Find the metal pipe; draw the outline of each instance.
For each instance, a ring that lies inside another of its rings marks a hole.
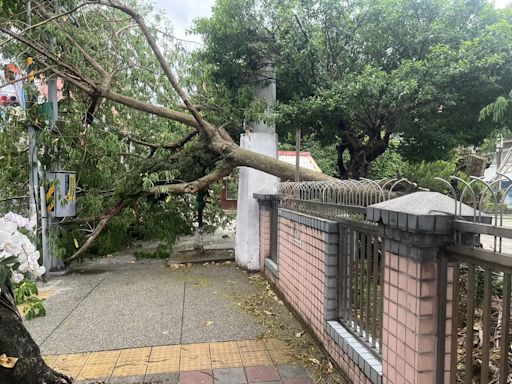
[[[301,129],[297,127],[296,132],[296,161],[295,178],[295,182],[299,182],[300,180],[300,161],[301,141]]]

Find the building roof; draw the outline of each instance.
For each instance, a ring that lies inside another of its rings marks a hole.
[[[312,156],[310,152],[306,151],[300,151],[299,162],[300,167],[319,172],[322,172],[320,168],[315,161]],[[278,160],[286,162],[295,165],[296,163],[296,151],[290,151],[278,150]]]

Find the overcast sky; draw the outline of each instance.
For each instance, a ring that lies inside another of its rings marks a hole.
[[[192,26],[192,21],[196,18],[211,15],[211,8],[215,1],[216,0],[149,0],[155,4],[155,8],[165,11],[167,19],[168,19],[174,24],[174,33],[176,37],[196,41],[200,41],[200,37],[187,35],[185,31]]]
[[[183,38],[195,41],[200,41],[199,36],[194,36],[186,35],[185,31],[190,28],[192,24],[192,20],[199,17],[208,16],[211,14],[211,8],[215,1],[216,0],[150,0],[155,4],[156,8],[164,10],[168,19],[173,22],[176,37]],[[512,0],[494,0],[494,3],[499,7],[503,7],[508,4],[512,4]]]

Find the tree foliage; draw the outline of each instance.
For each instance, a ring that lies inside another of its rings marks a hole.
[[[204,80],[212,98],[223,98],[236,101],[231,105],[240,105],[238,114],[242,115],[249,104],[236,96],[251,82],[251,68],[256,68],[263,57],[274,61],[278,89],[277,121],[279,133],[293,132],[297,128],[314,137],[321,143],[337,143],[338,171],[341,177],[357,177],[369,174],[369,164],[386,151],[392,137],[399,138],[399,150],[406,158],[414,161],[446,159],[458,145],[479,144],[496,127],[491,121],[479,120],[479,111],[512,85],[511,9],[498,11],[484,1],[438,0],[325,1],[269,0],[221,0],[214,5],[212,17],[197,20],[195,31],[203,36],[205,47],[196,54],[196,60],[202,63]]]

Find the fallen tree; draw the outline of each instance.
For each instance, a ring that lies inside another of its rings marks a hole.
[[[215,126],[202,115],[173,73],[172,66],[160,49],[152,32],[141,15],[135,10],[115,0],[98,0],[79,3],[72,7],[72,11],[52,10],[48,2],[34,2],[32,11],[38,22],[29,27],[21,28],[16,22],[19,12],[9,19],[3,18],[0,27],[0,33],[8,38],[2,44],[15,43],[24,50],[30,51],[37,65],[43,67],[42,71],[65,80],[78,93],[88,96],[90,101],[84,121],[85,126],[91,124],[103,101],[107,100],[147,114],[172,121],[191,128],[187,133],[173,143],[157,144],[146,138],[136,138],[128,132],[118,132],[128,142],[149,148],[150,152],[148,156],[132,153],[124,154],[140,158],[138,166],[126,173],[130,175],[115,194],[118,200],[101,215],[88,238],[72,256],[66,259],[66,264],[83,256],[114,217],[142,197],[157,197],[164,194],[194,194],[230,174],[233,169],[240,166],[250,167],[279,177],[284,180],[294,179],[295,170],[294,166],[239,147],[223,126]],[[179,97],[180,102],[175,109],[141,100],[115,89],[116,77],[122,65],[115,62],[108,68],[98,59],[64,27],[64,18],[74,12],[78,12],[85,7],[92,7],[88,14],[101,17],[98,5],[116,11],[110,22],[117,22],[119,18],[129,16],[131,25],[123,24],[122,28],[114,33],[119,34],[129,29],[138,28],[159,65],[165,80]],[[41,358],[40,350],[23,325],[21,317],[16,308],[9,280],[2,287],[0,303],[0,354],[17,359],[13,367],[8,368],[0,365],[0,382],[12,384],[41,384],[72,383],[71,379],[50,369]],[[163,172],[168,170],[173,161],[177,162],[191,151],[197,153],[208,153],[213,160],[206,173],[192,180],[170,180],[145,188],[141,186],[143,177],[150,172]],[[46,37],[45,33],[37,33],[37,28],[49,27],[56,37],[66,42],[66,50],[55,52],[45,47]],[[301,180],[327,180],[332,179],[323,174],[305,169],[300,169]],[[152,156],[160,149],[170,153],[165,163]],[[85,156],[87,144],[85,135],[76,145],[83,147]],[[187,112],[179,111],[180,106],[186,108]]]

